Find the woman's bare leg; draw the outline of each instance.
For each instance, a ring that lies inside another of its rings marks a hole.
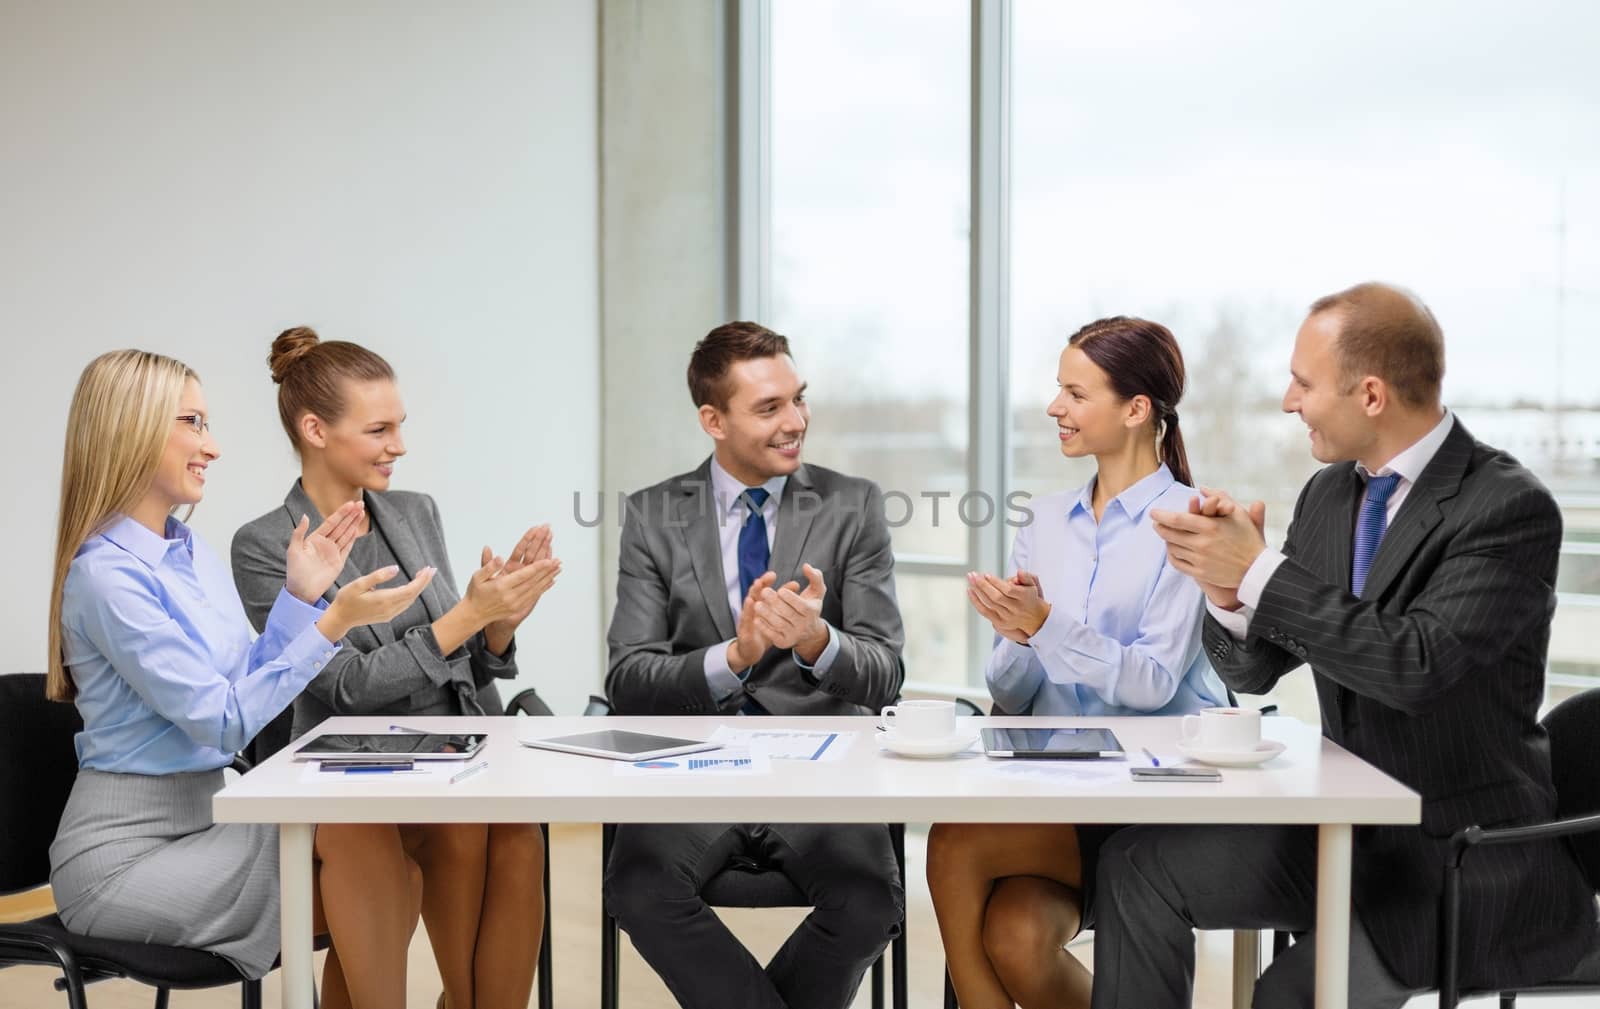
[[[339,950],[331,983],[325,976],[325,987],[329,1009],[338,1009],[335,996],[354,1009],[382,1009],[405,1004],[407,947],[416,922],[415,869],[402,848],[398,830],[391,824],[322,824],[316,829],[315,852],[321,863],[316,876],[330,935]]]
[[[488,826],[488,868],[474,966],[476,1009],[527,1009],[541,945],[545,894],[543,884],[544,839],[537,824],[495,824]]]
[[[478,942],[484,899],[488,828],[482,824],[426,824],[402,827],[406,848],[420,867],[423,875],[422,916],[444,986],[445,1004],[451,1009],[470,1009],[483,1004],[477,997],[474,981],[474,957]]]
[[[1012,876],[998,881],[990,897],[983,932],[986,954],[1006,991],[1021,1009],[1089,1009],[1092,973],[1063,947],[1082,929],[1081,892],[1050,879],[1033,876]]]
[[[987,908],[997,881],[1013,876],[1040,876],[1077,891],[1081,886],[1081,867],[1076,831],[1071,825],[985,824],[937,824],[930,829],[927,858],[927,877],[953,983],[963,1009],[1010,1009],[1015,1001],[991,962],[983,940]]]

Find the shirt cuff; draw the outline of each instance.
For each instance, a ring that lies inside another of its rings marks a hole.
[[[713,700],[719,704],[742,690],[743,678],[732,672],[727,659],[727,653],[732,640],[716,644],[708,648],[704,654],[704,675]]]
[[[1252,611],[1259,607],[1262,595],[1267,584],[1277,569],[1286,559],[1285,555],[1275,549],[1265,548],[1258,556],[1245,573],[1237,590],[1237,594],[1241,602]]]
[[[496,655],[489,649],[486,636],[480,631],[482,647],[479,651],[479,659],[486,668],[501,669],[511,666],[515,660],[517,646],[515,636],[511,638],[503,654]]]
[[[814,664],[809,665],[802,659],[797,651],[791,652],[796,665],[814,680],[818,680],[826,674],[840,651],[840,645],[838,637],[832,627],[824,621],[824,625],[828,633],[828,641],[823,650]]]
[[[1061,613],[1058,607],[1052,606],[1045,620],[1036,633],[1029,638],[1027,646],[1040,653],[1052,653],[1061,646],[1072,629],[1070,618]]]
[[[1238,610],[1227,610],[1217,606],[1208,599],[1206,603],[1207,612],[1237,641],[1244,641],[1248,635],[1248,626],[1254,611],[1253,607],[1243,606]]]
[[[327,609],[327,600],[319,599],[316,604],[305,603],[284,588],[279,591],[264,626],[271,627],[284,636],[281,640],[293,641],[302,635],[308,627],[313,627]],[[321,639],[330,646],[335,643]]]
[[[313,624],[309,625],[293,639],[279,657],[289,667],[309,674],[307,681],[321,671],[332,657],[343,648],[343,644],[329,642]]]

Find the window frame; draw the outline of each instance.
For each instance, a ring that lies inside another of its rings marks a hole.
[[[971,77],[969,292],[968,487],[995,501],[995,521],[968,529],[966,558],[956,560],[896,551],[896,570],[905,574],[938,576],[959,579],[969,570],[1002,571],[1009,555],[1011,527],[1001,520],[1010,475],[1009,380],[1011,6],[1009,0],[971,0],[970,73]],[[728,79],[737,82],[729,104],[730,225],[732,302],[741,318],[766,319],[771,309],[771,130],[772,0],[728,0],[726,19],[731,57]],[[968,676],[961,686],[907,680],[912,692],[987,697],[981,675],[993,644],[988,623],[968,609]]]

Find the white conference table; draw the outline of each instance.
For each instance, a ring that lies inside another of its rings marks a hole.
[[[1347,1004],[1352,829],[1354,825],[1420,823],[1419,795],[1321,736],[1315,728],[1287,718],[1263,718],[1263,734],[1289,744],[1286,752],[1259,768],[1226,768],[1217,783],[1136,783],[1121,770],[1105,767],[1019,768],[1080,763],[991,760],[979,754],[940,760],[905,759],[879,750],[872,717],[647,717],[405,718],[408,727],[488,733],[487,768],[453,785],[443,776],[364,776],[309,781],[287,748],[218,793],[213,802],[216,821],[280,824],[283,1002],[286,1009],[312,1009],[312,841],[316,823],[542,822],[546,823],[669,822],[903,822],[1240,823],[1317,825],[1316,1000],[1317,1009],[1344,1009]],[[819,730],[855,733],[843,759],[832,762],[772,761],[770,774],[743,776],[620,776],[608,760],[528,748],[517,743],[518,732],[552,736],[606,728],[705,738],[721,723],[740,728]],[[1178,718],[1023,718],[961,718],[963,726],[1063,727],[1100,724],[1114,729],[1130,755],[1124,766],[1146,763],[1140,748],[1147,747],[1165,762],[1178,762]],[[1251,932],[1247,944],[1236,941],[1234,1004],[1248,1006],[1258,947]],[[383,732],[393,719],[383,716],[329,719],[318,732]]]

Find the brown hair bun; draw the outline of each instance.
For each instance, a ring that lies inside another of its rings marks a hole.
[[[268,361],[274,383],[281,384],[291,368],[313,350],[321,341],[314,329],[302,325],[282,331],[273,341]]]

